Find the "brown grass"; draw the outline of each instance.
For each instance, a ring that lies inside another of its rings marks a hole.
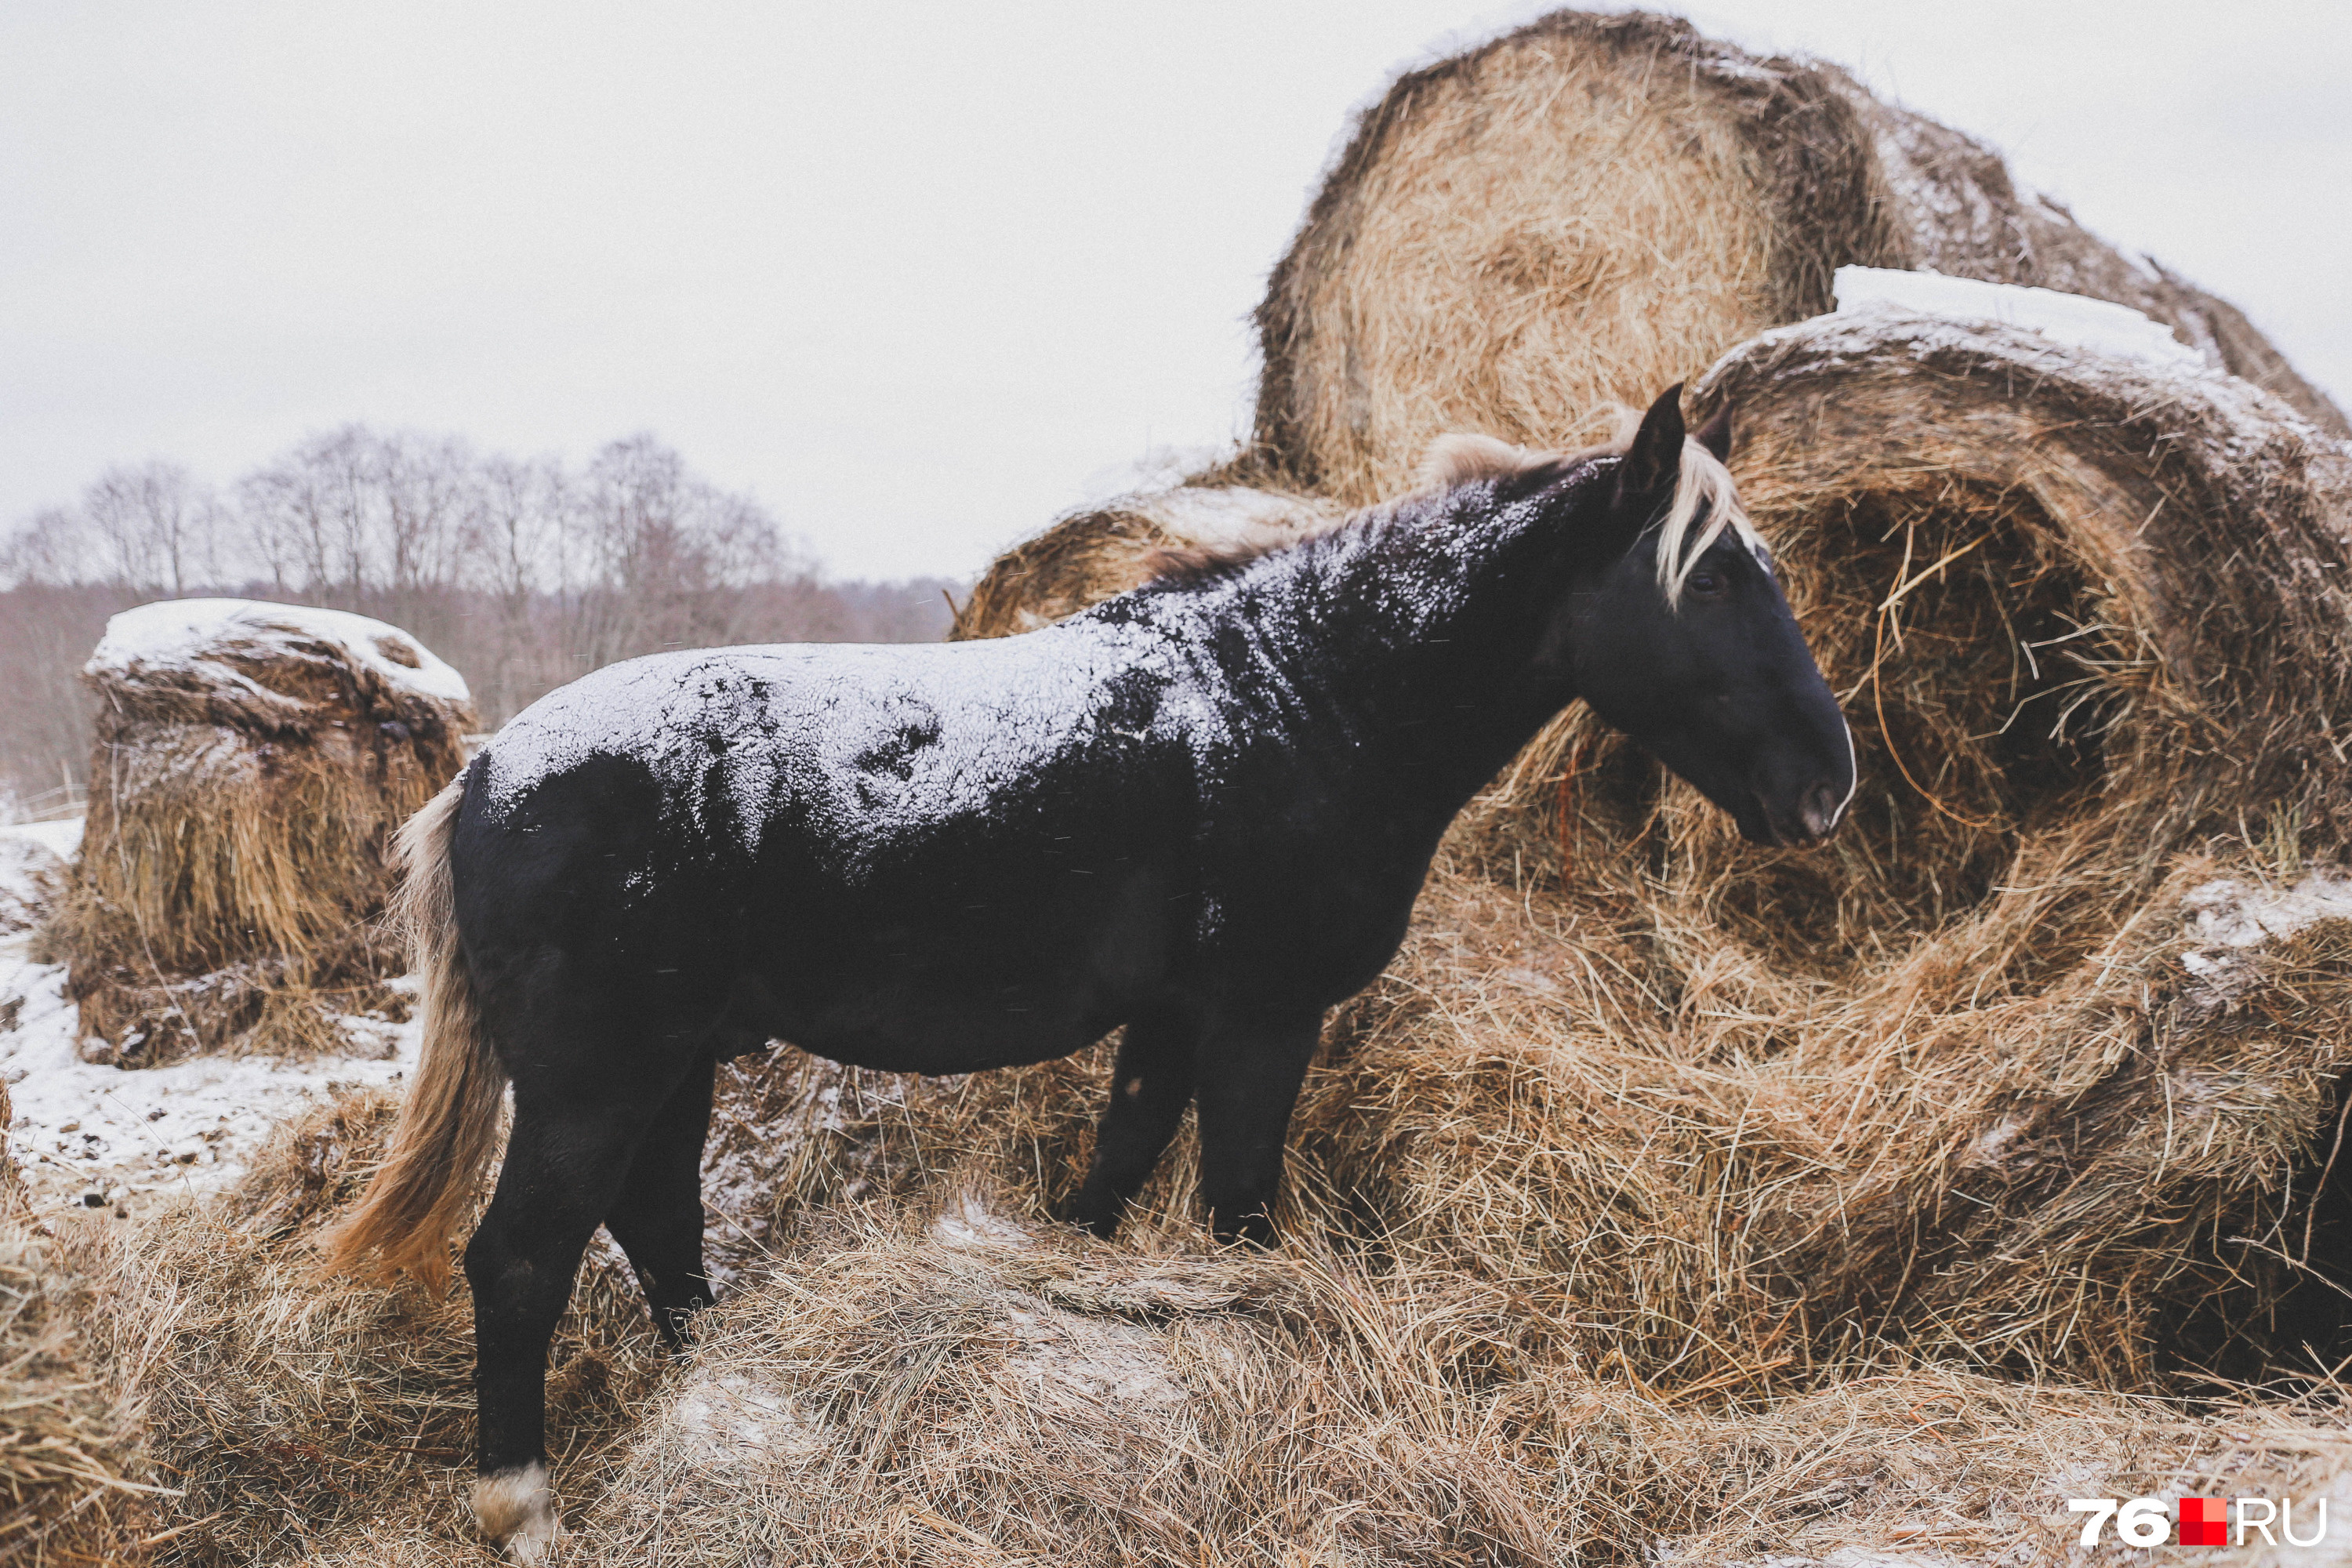
[[[1614,404],[1639,406],[1758,331],[1827,310],[1837,266],[1931,267],[1948,274],[2091,294],[2139,308],[2337,434],[2352,433],[2339,412],[2227,304],[2122,256],[2056,208],[2018,194],[1998,155],[1965,136],[1874,98],[1834,66],[1745,54],[1665,16],[1558,12],[1474,50],[1402,77],[1360,119],[1256,312],[1264,366],[1253,446],[1233,474],[1361,506],[1400,490],[1429,440],[1449,430],[1473,430],[1538,447],[1574,446],[1604,432],[1580,421]]]
[[[690,1362],[664,1363],[621,1268],[594,1253],[551,1357],[551,1435],[574,1562],[648,1563],[1528,1563],[1736,1559],[1924,1546],[1974,1561],[2063,1562],[2066,1495],[2180,1495],[2224,1476],[2238,1490],[2310,1493],[2347,1458],[2345,1437],[2320,1406],[2223,1405],[2196,1415],[2145,1397],[2004,1381],[1951,1367],[1853,1368],[1777,1399],[1727,1379],[1644,1378],[1622,1359],[1595,1356],[1517,1281],[1296,1221],[1276,1254],[1216,1249],[1186,1212],[1179,1171],[1116,1246],[1039,1223],[1036,1187],[1013,1160],[999,1185],[919,1131],[898,1199],[832,1200],[769,1232],[751,1279],[704,1321]],[[141,1522],[160,1563],[490,1563],[464,1510],[470,1348],[466,1302],[315,1278],[309,1237],[352,1196],[388,1129],[390,1098],[362,1092],[291,1126],[236,1192],[131,1232],[93,1229],[73,1240],[97,1369],[141,1391],[152,1467],[181,1488]],[[991,1138],[1025,1153],[1052,1095],[1003,1104],[1024,1074],[999,1074]]]
[[[127,1413],[85,1361],[73,1327],[78,1286],[58,1265],[55,1238],[31,1219],[18,1170],[0,1139],[0,1563],[94,1564],[135,1562],[158,1492],[135,1457]],[[12,1119],[6,1085],[0,1082],[0,1133]]]
[[[182,667],[88,676],[100,702],[87,830],[57,916],[43,939],[47,952],[67,963],[84,1032],[123,1065],[150,1065],[191,1053],[264,1050],[289,1055],[337,1047],[333,1015],[371,1011],[398,1017],[404,1002],[383,984],[404,972],[397,943],[375,927],[390,888],[389,836],[461,766],[470,710],[395,688],[331,645],[226,646],[212,656],[248,685],[233,687]]]

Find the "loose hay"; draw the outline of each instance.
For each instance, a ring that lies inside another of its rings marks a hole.
[[[143,607],[117,618],[84,675],[100,701],[87,830],[47,946],[70,963],[69,993],[80,1007],[83,1034],[122,1065],[151,1065],[197,1051],[337,1049],[334,1015],[366,1011],[397,1016],[402,1000],[383,984],[405,969],[395,943],[375,927],[390,884],[384,850],[390,833],[463,765],[463,734],[475,724],[461,679],[401,631],[357,616],[238,601],[188,601]]]
[[[1617,403],[1639,406],[1758,331],[1828,310],[1832,274],[1842,264],[1914,268],[2092,295],[2147,311],[2222,367],[2264,386],[2336,435],[2352,434],[2342,415],[2228,304],[2111,248],[2051,202],[2021,195],[1999,156],[1974,140],[1874,98],[1835,66],[1746,54],[1668,16],[1558,12],[1475,49],[1402,77],[1357,122],[1257,310],[1263,368],[1253,446],[1233,476],[1364,505],[1397,491],[1432,437],[1459,428],[1540,447],[1574,446],[1601,432],[1576,424]]]
[[[2231,1410],[2192,1423],[2155,1401],[2017,1385],[1932,1369],[1860,1378],[1765,1409],[1664,1394],[1564,1361],[1497,1361],[1522,1309],[1511,1291],[1471,1275],[1385,1266],[1296,1242],[1273,1257],[1202,1252],[1162,1233],[1114,1247],[1006,1222],[963,1194],[931,1226],[832,1222],[814,1227],[771,1282],[728,1301],[705,1323],[696,1354],[649,1410],[614,1482],[581,1520],[577,1549],[593,1561],[641,1563],[1473,1563],[1812,1562],[1839,1550],[1930,1550],[1968,1560],[2058,1563],[2081,1521],[2063,1510],[2067,1496],[2168,1494],[2214,1484],[2310,1496],[2352,1447],[2319,1412]]]
[[[475,1538],[465,1494],[472,1475],[471,1303],[462,1285],[446,1300],[320,1276],[311,1240],[326,1218],[352,1203],[389,1129],[395,1100],[383,1089],[345,1095],[287,1127],[238,1187],[220,1200],[186,1205],[137,1228],[92,1229],[67,1239],[83,1287],[91,1358],[114,1385],[134,1391],[142,1409],[146,1459],[182,1488],[159,1527],[177,1531],[159,1559],[175,1564],[498,1563]],[[649,1391],[661,1354],[626,1268],[604,1248],[594,1249],[550,1357],[550,1434],[560,1474],[589,1485],[614,1434],[625,1428]]]
[[[54,1239],[31,1221],[21,1180],[4,1137],[11,1117],[7,1086],[0,1082],[0,1563],[112,1563],[133,1562],[147,1530],[148,1505],[164,1494],[141,1476],[125,1411],[85,1364],[72,1323],[76,1286],[58,1266]]]

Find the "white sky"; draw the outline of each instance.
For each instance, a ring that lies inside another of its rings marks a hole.
[[[485,447],[582,458],[609,437],[651,429],[715,481],[757,493],[841,575],[965,574],[1156,447],[1220,444],[1245,426],[1252,371],[1246,318],[1352,108],[1435,48],[1539,11],[1428,0],[858,5],[36,4],[0,6],[0,528],[75,494],[109,463],[168,456],[220,482],[314,430],[352,420],[465,434]],[[2229,6],[2155,0],[1900,5],[1883,0],[1712,0],[1687,12],[1712,34],[1843,61],[1881,89],[2005,148],[2022,181],[2061,195],[2091,227],[2231,297],[2340,403],[2352,392],[2352,5],[2265,0]]]

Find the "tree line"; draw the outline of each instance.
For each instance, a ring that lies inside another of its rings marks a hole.
[[[583,466],[478,452],[461,438],[352,426],[311,437],[220,489],[167,460],[111,468],[73,502],[35,512],[0,547],[0,789],[24,804],[71,793],[89,765],[89,700],[75,679],[112,613],[158,598],[225,595],[359,611],[408,629],[466,675],[485,722],[495,726],[544,692],[606,662],[674,647],[779,641],[912,641],[941,637],[950,616],[946,579],[835,583],[755,499],[711,485],[650,435],[609,443]]]

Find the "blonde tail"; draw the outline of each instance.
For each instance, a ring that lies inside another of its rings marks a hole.
[[[496,1150],[506,1079],[480,1029],[476,998],[457,935],[450,851],[465,784],[462,773],[405,824],[398,836],[397,855],[403,875],[393,914],[406,934],[424,991],[423,1041],[420,1058],[387,1152],[352,1213],[320,1238],[329,1272],[349,1271],[387,1279],[406,1270],[438,1294],[447,1285],[449,1242],[468,1210],[480,1176]]]

